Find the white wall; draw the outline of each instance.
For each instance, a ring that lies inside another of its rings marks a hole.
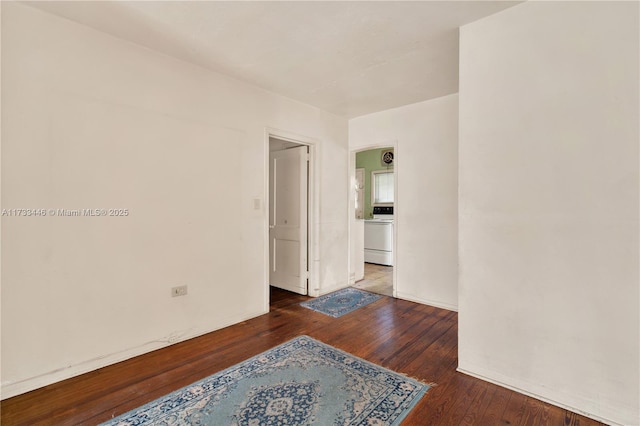
[[[253,198],[266,199],[266,126],[317,140],[320,213],[316,226],[320,237],[316,259],[320,290],[348,283],[347,177],[348,156],[346,120],[120,40],[20,4],[2,3],[2,208],[56,209],[129,208],[128,217],[2,217],[2,398],[7,397],[267,312],[268,304],[266,285],[266,209],[253,210]],[[187,297],[170,298],[170,287],[188,284]]]
[[[397,297],[456,311],[458,305],[457,282],[457,179],[458,95],[454,94],[440,98],[356,118],[349,121],[349,147],[353,152],[375,144],[395,145],[395,178],[397,182],[397,190],[395,208],[396,245],[396,285]],[[359,244],[360,240],[351,239],[352,246]]]
[[[354,284],[356,282],[365,278],[364,263],[364,219],[357,219],[354,217],[350,217],[350,227],[349,231],[350,235],[350,284]],[[350,199],[350,203],[355,204],[355,194],[353,194],[353,198]]]
[[[527,2],[461,28],[460,97],[460,264],[459,369],[609,422],[630,425],[639,424],[639,302],[638,197],[639,191],[638,2]]]
[[[356,160],[356,151],[351,151],[349,155],[349,168],[350,172],[349,187],[349,233],[350,255],[350,272],[349,277],[351,285],[365,278],[364,245],[364,219],[360,219],[356,218],[356,211],[355,207],[357,195]],[[359,200],[361,205],[364,203],[364,200]]]

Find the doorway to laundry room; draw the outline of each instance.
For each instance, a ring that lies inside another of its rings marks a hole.
[[[355,223],[351,230],[355,234],[362,230],[362,246],[358,250],[362,256],[362,267],[357,266],[354,278],[354,287],[368,291],[390,296],[394,296],[394,275],[395,255],[394,251],[395,225],[395,147],[387,146],[355,152],[355,194],[354,198],[355,212]],[[354,239],[359,242],[359,238]]]

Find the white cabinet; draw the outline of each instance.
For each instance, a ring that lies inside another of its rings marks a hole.
[[[374,220],[365,220],[364,239],[365,262],[393,266],[393,220]]]

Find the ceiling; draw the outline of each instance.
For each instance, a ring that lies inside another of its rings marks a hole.
[[[232,77],[250,84],[349,118],[458,92],[458,27],[516,4],[512,1],[320,1],[302,2],[260,1],[82,1],[78,2],[40,1],[27,4],[154,50]]]

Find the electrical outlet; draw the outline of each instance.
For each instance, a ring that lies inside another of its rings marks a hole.
[[[181,286],[174,287],[171,289],[171,293],[172,297],[184,296],[187,295],[187,285],[185,285]]]

